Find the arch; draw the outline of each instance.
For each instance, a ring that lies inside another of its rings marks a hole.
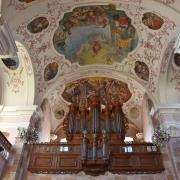
[[[176,87],[178,84],[178,79],[176,78],[180,69],[179,70],[177,66],[175,66],[174,59],[174,55],[177,50],[178,32],[176,32],[167,44],[166,49],[165,49],[161,65],[160,70],[158,82],[158,89],[159,103],[160,105],[175,104],[179,103],[180,97],[178,88]],[[169,88],[166,88],[167,87]]]
[[[44,96],[44,98],[48,98],[51,106],[51,108],[58,105],[58,103],[65,112],[65,115],[68,111],[68,105],[69,103],[64,100],[61,96],[61,95],[65,88],[65,85],[71,82],[75,81],[79,79],[91,77],[106,77],[110,78],[124,82],[126,82],[131,93],[132,93],[132,97],[123,105],[123,110],[127,116],[129,120],[138,125],[139,130],[142,130],[142,124],[141,113],[139,113],[138,117],[134,120],[129,114],[129,110],[133,107],[138,106],[140,110],[142,106],[141,101],[142,103],[142,98],[145,92],[148,92],[141,84],[131,77],[126,76],[126,74],[117,71],[113,71],[106,69],[106,74],[103,69],[104,68],[99,69],[97,74],[96,70],[92,70],[95,73],[90,73],[90,69],[84,67],[81,72],[77,71],[73,73],[69,73],[65,78],[61,78],[57,79],[56,83],[52,86]],[[57,119],[53,116],[51,120],[52,120],[52,129],[55,129],[59,124],[59,123],[63,122],[63,119]],[[156,103],[156,100],[152,97],[154,96],[150,95],[151,99],[153,99],[153,103]]]
[[[14,106],[33,105],[34,103],[35,84],[34,81],[34,74],[32,65],[30,57],[27,50],[23,44],[17,41],[16,42],[17,48],[18,50],[17,57],[19,60],[19,67],[15,70],[11,70],[5,67],[3,63],[4,62],[0,62],[1,77],[1,87],[2,91],[1,100],[1,104]]]

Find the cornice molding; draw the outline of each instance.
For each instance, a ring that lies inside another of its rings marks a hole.
[[[11,117],[12,116],[31,116],[34,111],[36,110],[37,106],[38,105],[26,106],[6,106],[0,105],[0,117],[4,116],[8,117],[7,116]]]

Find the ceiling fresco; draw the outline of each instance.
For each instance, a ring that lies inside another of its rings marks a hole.
[[[143,24],[149,28],[155,30],[156,30],[160,29],[164,22],[162,18],[155,14],[150,12],[146,13],[144,13],[142,19]]]
[[[134,69],[136,74],[139,78],[144,80],[147,81],[149,80],[149,71],[148,67],[144,62],[136,61],[135,64],[135,68]]]
[[[118,74],[123,74],[139,83],[154,97],[158,99],[157,95],[158,91],[159,76],[161,65],[166,64],[166,58],[164,58],[164,53],[172,36],[174,37],[178,30],[177,26],[162,10],[154,11],[150,6],[144,5],[146,2],[139,0],[113,1],[113,5],[109,5],[110,0],[105,3],[96,3],[90,0],[75,0],[61,1],[57,0],[45,1],[20,2],[19,0],[8,1],[12,3],[7,3],[7,14],[13,11],[17,14],[17,22],[13,24],[11,28],[14,29],[14,33],[29,51],[33,65],[36,85],[35,93],[36,95],[35,100],[38,105],[46,94],[50,93],[51,87],[55,86],[60,81],[66,84],[66,80],[76,74],[76,79],[80,79],[91,76],[95,77],[99,77],[99,71],[101,77],[112,77],[110,71]],[[58,99],[61,93],[57,91],[55,96],[53,100]],[[22,13],[28,14],[25,19],[22,15]],[[160,3],[154,2],[153,6]],[[32,8],[36,5],[36,9]],[[11,18],[8,19],[11,23]]]
[[[138,37],[137,33],[135,29],[131,24],[131,20],[124,11],[116,10],[114,5],[109,5],[105,6],[85,6],[76,8],[71,12],[65,14],[62,20],[60,20],[58,28],[54,35],[53,39],[53,43],[55,48],[60,54],[64,54],[66,58],[72,62],[79,62],[80,65],[95,64],[111,64],[114,62],[121,62],[128,54],[130,52],[136,48],[138,43]]]
[[[43,17],[39,17],[35,19],[28,24],[27,29],[32,33],[38,33],[42,31],[42,30],[47,28],[49,24],[48,20],[46,19],[48,18]]]
[[[44,74],[44,80],[47,81],[48,81],[54,78],[56,75],[58,71],[58,64],[55,62],[51,63],[50,63],[45,67]]]
[[[64,84],[64,82],[59,82],[59,84],[51,90],[47,97],[51,106],[52,110],[53,120],[53,129],[56,128],[59,123],[62,122],[65,115],[70,110],[68,105],[72,102],[81,103],[81,105],[86,104],[89,96],[96,94],[100,94],[103,104],[107,104],[107,102],[117,100],[117,99],[123,102],[123,111],[128,119],[136,124],[141,130],[141,123],[137,123],[141,121],[141,111],[140,111],[145,91],[140,88],[138,84],[134,83],[131,79],[123,79],[118,77],[118,79],[101,76],[102,77],[95,76],[97,77],[89,77],[83,78],[76,80],[72,80],[77,77],[71,79],[67,79],[68,83]],[[136,110],[130,110],[134,108]]]
[[[177,52],[174,56],[174,62],[176,65],[176,66],[180,67],[180,54],[178,53]]]
[[[54,111],[54,115],[56,119],[60,119],[64,118],[65,112],[62,108],[63,107],[56,107],[56,109]]]
[[[100,97],[101,101],[103,104],[107,104],[112,101],[114,100],[118,100],[122,103],[123,103],[129,100],[132,95],[128,88],[128,85],[125,83],[111,78],[95,77],[89,77],[91,78],[86,78],[75,81],[70,83],[66,85],[64,92],[62,93],[62,97],[67,101],[69,102],[84,103],[84,99],[86,102],[89,96],[90,97],[92,95],[96,95]]]

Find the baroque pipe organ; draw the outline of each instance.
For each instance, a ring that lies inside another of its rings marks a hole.
[[[120,102],[116,101],[110,104],[105,106],[106,105],[101,104],[99,99],[97,96],[93,96],[89,98],[89,103],[87,107],[83,106],[78,106],[77,104],[73,103],[69,106],[69,112],[67,116],[64,121],[64,129],[68,140],[74,142],[73,140],[82,135],[87,133],[88,137],[93,136],[98,136],[101,140],[103,133],[104,135],[108,135],[110,139],[111,138],[116,137],[119,143],[124,141],[127,125],[127,121],[122,111],[122,105]]]
[[[128,144],[124,143],[126,131],[128,127],[126,118],[122,110],[122,105],[119,101],[114,101],[106,105],[101,104],[100,98],[94,95],[88,98],[87,106],[73,103],[69,106],[69,111],[65,119],[64,118],[63,128],[65,132],[67,140],[67,144],[58,143],[58,142],[42,144],[33,144],[31,149],[29,167],[28,169],[32,172],[39,173],[76,173],[83,171],[88,174],[95,175],[103,174],[107,171],[114,173],[156,173],[164,170],[159,149],[151,143],[134,143]]]

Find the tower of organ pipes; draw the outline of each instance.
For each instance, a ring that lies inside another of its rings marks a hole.
[[[100,98],[94,95],[88,98],[88,102],[86,106],[84,105],[73,103],[69,106],[69,112],[66,117],[63,124],[64,126],[65,133],[67,137],[68,143],[78,144],[82,144],[82,158],[85,160],[90,159],[94,160],[101,159],[108,159],[108,151],[109,145],[120,143],[124,142],[125,135],[127,127],[127,121],[124,114],[122,110],[122,104],[117,101],[113,101],[105,105],[101,103]]]

